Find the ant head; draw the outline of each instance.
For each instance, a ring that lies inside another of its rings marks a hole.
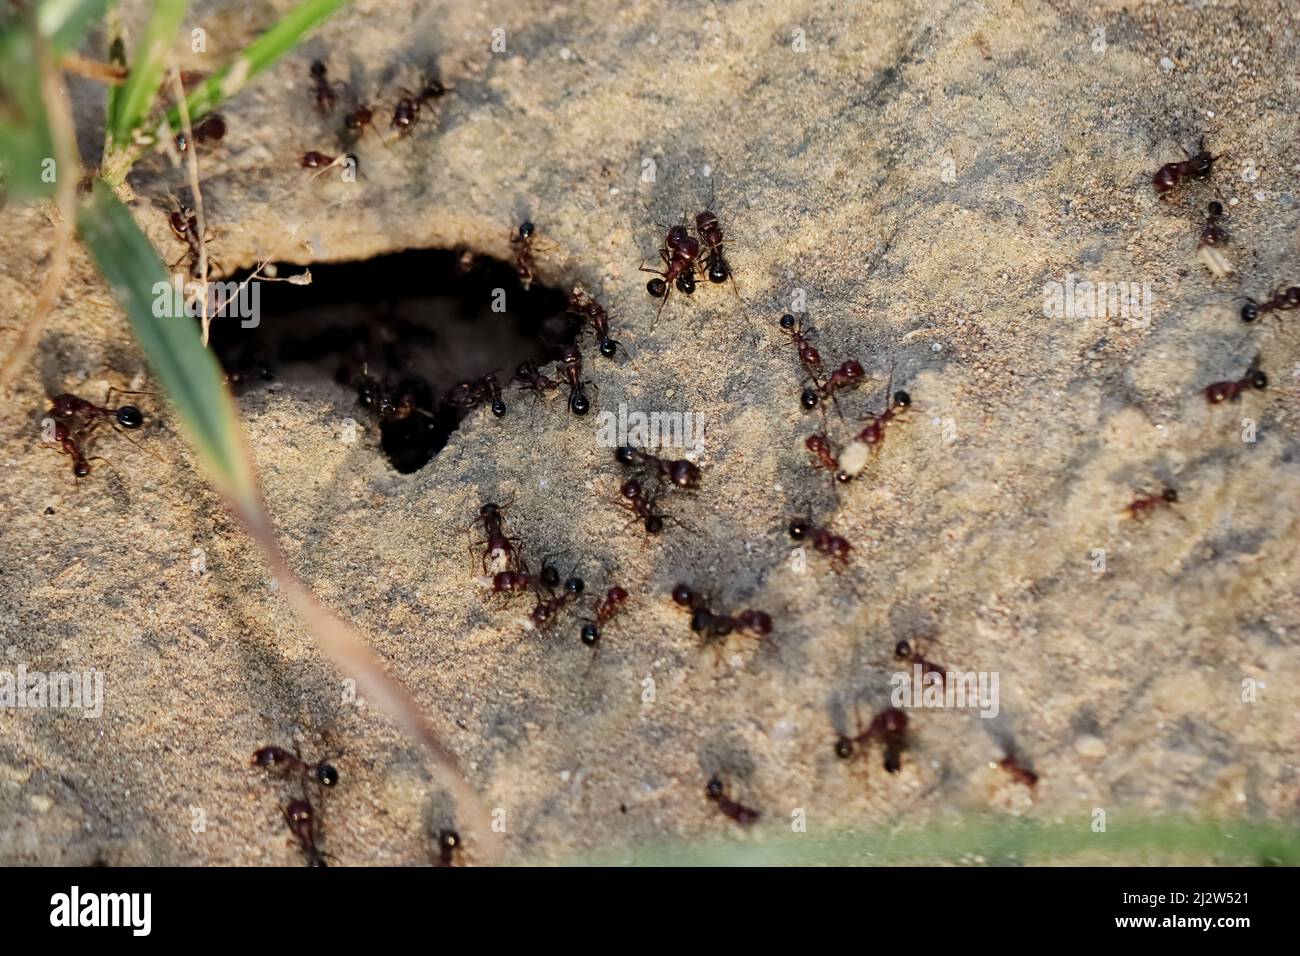
[[[1265,389],[1268,384],[1268,376],[1262,371],[1257,369],[1252,372],[1249,378],[1250,386],[1256,389]]]
[[[558,586],[560,579],[558,569],[546,559],[544,559],[539,578],[540,583],[546,587],[553,588]]]
[[[790,536],[793,540],[800,541],[805,539],[810,529],[810,522],[802,518],[798,518],[791,521],[788,526],[788,531]]]
[[[318,78],[322,78],[326,76],[327,70],[326,64],[321,60],[317,59],[310,65],[310,71],[312,76]]]
[[[856,380],[863,377],[864,371],[860,363],[855,360],[851,359],[845,361],[842,365],[840,370],[847,378]]]
[[[1223,213],[1223,206],[1218,200],[1213,200],[1209,202],[1207,209],[1210,216],[1215,217],[1221,216]]]
[[[309,802],[305,800],[295,800],[290,803],[288,807],[284,810],[287,819],[291,825],[296,825],[304,823],[309,823],[313,817],[313,810]]]
[[[660,516],[652,515],[645,519],[644,526],[648,534],[656,535],[662,532],[664,524],[663,520]]]
[[[488,518],[496,516],[500,510],[499,506],[495,503],[490,502],[483,504],[479,510],[480,517],[484,518]]]
[[[607,358],[614,358],[619,347],[619,343],[611,339],[607,338],[602,340],[599,346],[599,350],[601,355]]]
[[[788,330],[794,329],[796,325],[795,315],[787,313],[787,314],[782,315],[779,321],[781,328]]]
[[[906,391],[900,390],[894,393],[894,406],[900,408],[905,408],[911,406],[911,397]]]
[[[1178,501],[1178,495],[1176,490],[1172,488],[1166,488],[1162,493],[1161,497],[1165,502],[1174,503]]]
[[[1242,321],[1247,323],[1254,322],[1258,317],[1258,308],[1255,302],[1249,300],[1241,307],[1240,314]]]
[[[521,239],[527,239],[532,237],[535,232],[535,225],[530,221],[525,221],[518,227],[518,237]]]
[[[686,606],[691,604],[695,596],[693,591],[687,584],[677,584],[673,589],[672,594],[672,598],[675,603],[682,606]]]
[[[117,409],[115,413],[115,417],[118,424],[124,428],[131,429],[139,428],[143,423],[143,415],[137,407],[130,405],[125,405]]]
[[[642,496],[642,488],[640,482],[635,479],[629,479],[622,484],[620,491],[621,496],[630,500],[634,500]]]
[[[630,446],[620,446],[616,451],[615,456],[617,462],[624,465],[631,465],[635,463],[636,459],[636,451]],[[625,490],[633,482],[629,482],[624,485]]]
[[[899,640],[895,647],[895,656],[900,659],[906,659],[911,655],[912,651],[909,642],[905,640]]]
[[[585,589],[585,582],[581,577],[574,575],[568,578],[565,582],[565,589],[570,595],[577,596],[582,594]]]
[[[841,759],[848,759],[854,754],[854,744],[851,739],[841,734],[838,738],[835,744],[835,752],[837,757]]]
[[[686,225],[678,224],[669,228],[666,237],[666,243],[672,250],[677,250],[690,240],[690,237]]]
[[[711,777],[707,784],[707,794],[710,800],[718,800],[723,796],[724,790],[724,786],[721,780],[716,776]]]
[[[588,646],[594,646],[599,639],[600,635],[599,629],[597,625],[593,623],[587,623],[581,628],[580,637],[583,643]]]
[[[647,290],[650,295],[655,298],[666,298],[668,291],[668,287],[665,281],[661,278],[657,278],[650,280],[647,284]]]
[[[691,630],[697,632],[708,630],[711,626],[713,622],[713,615],[706,608],[696,608],[693,613],[691,623]]]
[[[1284,295],[1287,305],[1292,308],[1300,307],[1300,286],[1293,286],[1286,289]]]
[[[900,733],[905,730],[908,722],[907,715],[899,708],[890,707],[881,713],[881,726],[885,732],[891,734]]]
[[[673,484],[683,488],[693,488],[698,487],[701,475],[699,467],[684,459],[672,462],[671,477]]]
[[[323,786],[328,787],[332,787],[337,784],[339,777],[338,771],[331,764],[325,763],[320,763],[315,770],[315,775],[319,783]]]

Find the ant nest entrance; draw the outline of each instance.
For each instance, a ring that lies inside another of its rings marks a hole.
[[[468,414],[506,415],[513,400],[511,383],[520,364],[553,362],[580,332],[582,317],[569,313],[567,295],[533,281],[524,289],[514,265],[461,250],[412,250],[355,262],[312,265],[310,285],[253,279],[240,301],[243,318],[219,317],[211,325],[211,345],[235,389],[256,387],[258,382],[281,381],[288,385],[328,379],[352,397],[361,415],[379,424],[382,450],[395,470],[411,474],[426,465],[444,446]],[[301,268],[288,265],[280,273],[288,276]],[[244,282],[247,272],[230,277],[230,282]]]

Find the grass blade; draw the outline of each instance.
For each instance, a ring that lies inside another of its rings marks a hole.
[[[42,35],[48,38],[55,53],[60,54],[79,45],[95,22],[101,18],[109,0],[43,0],[36,6],[36,24]]]
[[[115,114],[110,132],[113,143],[120,149],[130,143],[132,132],[144,122],[159,91],[164,73],[171,58],[176,37],[188,6],[188,0],[155,0],[153,12],[145,32],[134,52],[130,73],[117,99]]]

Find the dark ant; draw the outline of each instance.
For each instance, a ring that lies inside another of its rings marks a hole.
[[[747,609],[734,616],[716,614],[708,608],[708,598],[694,591],[686,584],[678,584],[673,588],[672,595],[673,602],[692,610],[691,629],[696,632],[704,632],[708,640],[725,638],[734,631],[745,631],[759,635],[771,634],[772,628],[771,616],[762,611]]]
[[[587,318],[590,322],[593,335],[597,342],[600,354],[607,358],[614,358],[620,344],[609,336],[609,315],[600,303],[579,286],[575,286],[569,298],[569,309],[574,312]]]
[[[580,632],[581,641],[588,646],[595,646],[601,636],[601,628],[620,611],[629,598],[628,592],[620,586],[614,585],[608,589],[603,599],[597,602],[594,611],[596,619],[585,622]]]
[[[524,221],[510,237],[510,243],[515,252],[515,265],[518,278],[523,289],[527,292],[535,276],[535,240],[536,226],[530,221]]]
[[[190,260],[190,277],[196,279],[200,278],[199,270],[200,266],[202,244],[199,238],[197,217],[189,207],[182,206],[179,210],[171,213],[169,219],[170,226],[175,236],[186,243],[190,249],[187,255]],[[214,261],[209,257],[209,267]]]
[[[397,102],[391,124],[398,132],[399,138],[408,135],[413,127],[419,120],[420,110],[431,101],[445,95],[448,89],[435,80],[427,80],[417,94],[403,88],[404,96]]]
[[[1262,303],[1249,298],[1241,309],[1241,317],[1244,322],[1254,322],[1262,312],[1277,311],[1287,311],[1300,308],[1300,286],[1293,286],[1283,290],[1276,291],[1266,300]]]
[[[515,374],[515,380],[520,383],[520,387],[537,395],[559,388],[563,383],[541,373],[535,361],[529,359],[519,365]]]
[[[1227,401],[1237,402],[1246,390],[1251,389],[1264,390],[1268,384],[1268,377],[1258,366],[1260,357],[1256,356],[1244,376],[1237,381],[1224,381],[1213,383],[1205,388],[1204,393],[1209,404],[1217,404]]]
[[[731,271],[723,253],[723,233],[717,216],[711,211],[707,210],[696,215],[696,229],[706,249],[706,273],[710,281],[719,285],[732,277]]]
[[[1146,519],[1159,505],[1171,505],[1178,502],[1178,494],[1174,488],[1165,488],[1160,494],[1139,493],[1132,503],[1127,506],[1126,510],[1130,518],[1141,521]]]
[[[486,398],[490,399],[490,407],[495,417],[503,417],[507,409],[502,397],[499,382],[492,372],[477,380],[461,382],[449,390],[443,400],[448,405],[464,410],[472,409]]]
[[[792,540],[801,541],[811,538],[814,549],[834,559],[842,564],[847,563],[852,549],[851,544],[846,539],[812,523],[811,518],[796,518],[789,523],[788,531]]]
[[[504,560],[506,570],[522,570],[516,563],[514,548],[512,542],[516,540],[505,535],[503,527],[502,507],[489,501],[480,507],[478,521],[482,524],[486,538],[475,545],[486,545],[482,560],[484,574],[488,573],[489,561],[497,554]]]
[[[895,647],[895,658],[922,667],[922,675],[938,674],[941,689],[946,683],[946,670],[942,665],[926,659],[914,649],[907,640],[899,640]]]
[[[1011,750],[996,765],[1009,773],[1015,781],[1031,788],[1035,787],[1039,776],[1024,764],[1018,754]]]
[[[450,829],[439,830],[438,838],[439,856],[437,865],[441,867],[449,867],[453,865],[455,855],[461,848],[462,842],[458,832]]]
[[[331,167],[336,164],[347,163],[355,170],[358,166],[358,157],[352,153],[345,154],[341,156],[331,156],[318,151],[307,151],[300,157],[300,165],[305,168],[314,169]]]
[[[820,392],[822,385],[818,377],[823,368],[821,356],[816,348],[812,345],[802,327],[802,318],[796,323],[795,315],[787,313],[780,318],[780,326],[790,337],[798,351],[801,364],[806,374],[813,384],[804,388],[801,395],[801,403],[807,411],[816,408],[820,401]]]
[[[102,459],[88,458],[78,442],[65,423],[56,421],[54,428],[52,443],[58,446],[61,454],[67,455],[72,458],[74,475],[78,478],[87,477],[91,471],[89,461]]]
[[[640,482],[635,479],[627,479],[620,488],[621,505],[634,513],[642,522],[647,533],[653,535],[661,533],[664,526],[664,516],[656,513],[654,509],[655,498],[646,494]]]
[[[696,289],[695,277],[700,249],[699,241],[690,236],[685,225],[675,225],[668,230],[665,244],[659,251],[666,268],[663,272],[641,266],[639,271],[651,273],[658,277],[647,282],[647,291],[653,297],[663,300],[656,315],[656,320],[661,313],[674,286],[685,295],[692,295]]]
[[[480,378],[480,386],[483,392],[490,400],[490,407],[493,415],[497,417],[506,415],[507,407],[503,399],[500,384],[494,373],[490,373]]]
[[[331,112],[337,104],[337,95],[333,87],[341,84],[341,80],[331,83],[328,79],[327,65],[322,61],[317,59],[311,64],[310,71],[314,87],[313,91],[318,109],[323,115]]]
[[[309,802],[304,799],[291,802],[283,812],[290,831],[297,840],[311,867],[326,867],[326,855],[316,847],[316,831],[314,810]]]
[[[533,576],[526,571],[518,571],[507,569],[493,574],[492,585],[492,591],[496,593],[508,593],[526,590],[532,587],[534,582]]]
[[[1213,163],[1225,155],[1212,156],[1204,147],[1204,135],[1198,143],[1198,153],[1184,161],[1164,164],[1153,177],[1153,185],[1157,194],[1164,198],[1186,178],[1207,179],[1213,171]]]
[[[131,430],[140,428],[145,420],[142,413],[135,405],[125,405],[115,408],[100,406],[70,393],[63,393],[50,400],[50,416],[62,421],[68,421],[78,414],[102,420],[112,420],[116,426]],[[111,401],[113,393],[119,390],[110,387],[107,401]],[[142,394],[144,393],[126,392],[123,394]]]
[[[338,772],[334,766],[323,759],[315,764],[309,763],[296,754],[274,745],[258,749],[252,756],[252,766],[264,768],[278,773],[299,772],[315,779],[320,785],[328,788],[337,785],[339,777]]]
[[[540,597],[530,616],[532,625],[539,630],[552,626],[557,615],[566,605],[578,599],[585,589],[585,583],[582,578],[572,574],[565,580],[563,593],[546,599]],[[558,581],[558,572],[552,580]],[[548,580],[544,576],[543,584]]]
[[[362,374],[357,380],[358,403],[376,414],[382,424],[391,424],[405,420],[417,413],[432,418],[432,413],[420,406],[415,383],[407,381],[395,388],[391,388],[366,374]]]
[[[227,131],[227,124],[223,117],[216,113],[210,113],[197,123],[191,126],[194,143],[202,145],[215,145],[223,139]],[[184,132],[176,133],[174,141],[178,152],[184,153],[188,150],[189,142]]]
[[[564,346],[561,355],[561,372],[570,392],[568,405],[571,412],[579,416],[586,415],[592,405],[586,393],[586,388],[592,384],[582,380],[582,354],[576,343]]]
[[[670,460],[658,457],[646,451],[628,446],[621,446],[616,450],[615,457],[619,463],[629,467],[644,468],[656,473],[659,477],[685,489],[697,489],[702,476],[699,467],[687,459]]]
[[[1225,213],[1222,205],[1218,200],[1208,202],[1206,221],[1200,235],[1197,248],[1208,246],[1216,246],[1226,242],[1227,236],[1221,222]]]
[[[749,826],[756,822],[761,816],[760,811],[748,807],[728,797],[723,783],[717,776],[713,776],[708,782],[706,792],[708,799],[716,804],[721,812],[741,826]]]
[[[906,746],[907,715],[897,708],[889,707],[877,714],[864,732],[860,727],[857,737],[851,737],[841,734],[835,743],[835,754],[841,759],[850,759],[858,746],[863,748],[873,740],[880,739],[884,746],[884,768],[891,773],[897,773],[901,767],[901,755]]]

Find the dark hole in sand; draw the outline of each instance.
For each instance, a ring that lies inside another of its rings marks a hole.
[[[581,324],[577,316],[566,313],[567,295],[534,282],[525,292],[512,265],[486,257],[476,257],[469,266],[457,250],[416,250],[356,262],[311,265],[312,284],[306,286],[262,281],[258,290],[258,327],[244,329],[236,318],[219,318],[212,323],[212,347],[237,390],[261,381],[280,380],[289,388],[296,382],[329,379],[358,403],[358,414],[379,423],[382,449],[396,471],[416,472],[438,453],[467,414],[492,415],[490,396],[468,409],[449,401],[448,392],[463,382],[475,382],[492,372],[500,383],[507,410],[522,397],[511,381],[519,364],[529,358],[541,364],[556,358],[557,347],[574,341]],[[391,396],[402,396],[415,410],[403,415],[382,415],[361,403],[360,392],[368,384],[372,396],[376,386]],[[291,265],[276,269],[282,279],[304,271]],[[493,311],[494,301],[504,304],[504,311]],[[229,277],[242,282],[245,273]]]

